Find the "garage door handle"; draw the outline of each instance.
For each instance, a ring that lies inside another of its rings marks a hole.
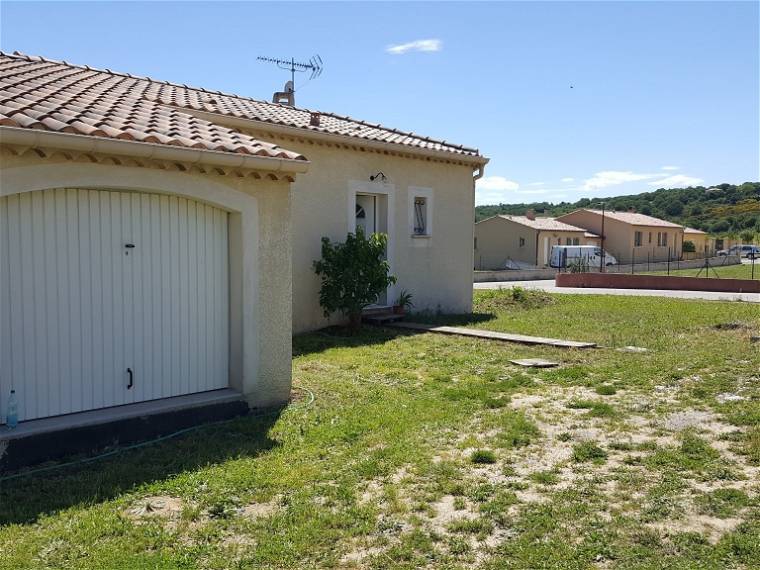
[[[127,387],[127,389],[131,389],[133,387],[134,383],[134,374],[131,368],[127,368],[127,372],[129,376],[129,381]]]

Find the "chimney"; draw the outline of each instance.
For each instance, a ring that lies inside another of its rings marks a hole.
[[[284,87],[284,91],[274,93],[272,100],[273,103],[281,104],[293,107],[295,106],[295,101],[293,83],[292,81],[287,81]]]
[[[311,112],[310,115],[310,125],[316,127],[320,126],[320,116],[319,112]]]
[[[533,209],[529,209],[526,213],[526,218],[529,220],[535,220],[535,212]]]

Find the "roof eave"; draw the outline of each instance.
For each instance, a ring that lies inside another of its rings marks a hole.
[[[444,160],[462,162],[476,166],[483,166],[489,162],[488,158],[480,155],[462,154],[450,151],[445,151],[372,140],[346,135],[330,133],[270,122],[233,116],[219,113],[215,113],[183,107],[176,107],[186,113],[216,124],[243,129],[262,130],[278,134],[340,144],[347,144],[375,150],[390,151],[424,157],[436,158]]]
[[[84,135],[14,127],[0,126],[0,144],[8,144],[26,146],[34,148],[43,147],[82,152],[94,152],[113,155],[147,159],[176,161],[188,164],[198,164],[228,168],[236,168],[296,174],[307,172],[310,162],[306,160],[288,159],[174,146]]]

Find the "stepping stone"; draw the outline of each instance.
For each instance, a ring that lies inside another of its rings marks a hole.
[[[543,368],[557,367],[559,363],[541,359],[537,358],[533,358],[531,359],[522,359],[510,360],[511,363],[524,367]]]

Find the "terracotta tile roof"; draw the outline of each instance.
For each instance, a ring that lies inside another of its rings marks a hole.
[[[145,81],[139,82],[130,78],[27,56],[9,55],[0,52],[0,125],[152,143],[284,159],[305,160],[303,156],[230,129],[195,117],[176,108],[162,104],[146,94],[152,84]]]
[[[684,233],[689,234],[694,234],[707,235],[707,232],[702,231],[694,228],[688,227],[684,227]]]
[[[602,237],[594,233],[587,231],[584,232],[584,237],[591,238],[599,238]]]
[[[643,214],[632,212],[627,212],[605,211],[604,213],[605,217],[623,222],[631,225],[644,226],[651,226],[677,228],[681,228],[684,226]],[[599,210],[586,210],[596,214],[601,215],[603,211]]]
[[[547,217],[537,217],[534,219],[530,219],[525,216],[503,215],[499,215],[500,218],[506,219],[533,229],[548,231],[583,232],[587,230],[556,220],[558,219]]]
[[[0,52],[1,101],[0,124],[4,124],[15,115],[17,126],[63,130],[68,126],[75,132],[100,136],[118,136],[126,132],[137,140],[153,134],[161,143],[166,136],[175,140],[166,144],[206,145],[211,136],[219,147],[234,148],[234,152],[285,153],[290,158],[299,158],[294,154],[220,126],[182,113],[182,109],[211,113],[306,130],[455,154],[480,157],[478,150],[334,114],[314,111],[261,101],[236,95],[175,84],[108,70],[99,70],[17,53],[7,54]],[[312,124],[312,114],[319,114],[319,125]],[[168,127],[176,134],[170,135],[163,131]],[[19,116],[19,108],[25,112]]]

